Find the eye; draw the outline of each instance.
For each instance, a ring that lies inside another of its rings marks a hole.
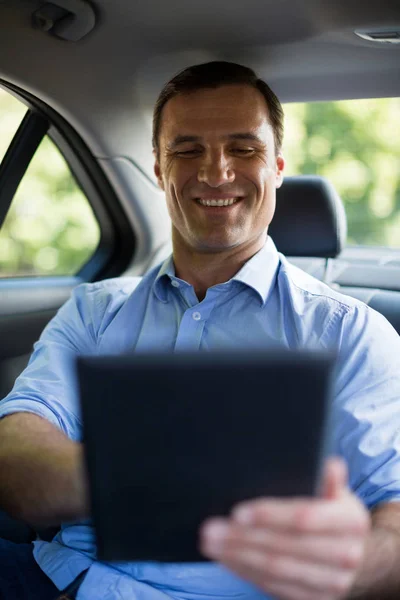
[[[253,148],[233,148],[232,151],[237,154],[245,156],[246,155],[251,155],[255,153],[255,149]]]
[[[198,149],[191,149],[193,150],[180,151],[176,152],[177,156],[189,157],[194,156],[200,153],[200,150]]]

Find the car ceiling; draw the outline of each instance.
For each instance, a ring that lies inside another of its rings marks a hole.
[[[92,3],[96,14],[95,28],[79,42],[66,42],[32,27],[32,13],[46,3],[35,0],[0,0],[0,77],[25,89],[52,106],[77,129],[94,154],[102,160],[111,180],[120,171],[113,184],[118,186],[121,198],[131,189],[143,187],[143,176],[151,186],[154,182],[151,148],[151,122],[153,105],[163,83],[185,66],[211,60],[230,60],[250,66],[268,82],[283,102],[387,96],[400,96],[400,45],[366,41],[355,35],[354,29],[384,29],[400,31],[400,2],[396,0],[335,0],[331,1],[317,0],[247,0],[243,2],[228,0],[203,0],[197,3],[186,0],[97,0]],[[121,173],[128,168],[127,160],[136,172],[131,181],[125,181]],[[76,3],[83,0],[61,0]],[[148,211],[144,203],[141,210]]]
[[[148,135],[152,106],[162,84],[178,70],[190,64],[214,59],[233,60],[254,67],[268,82],[283,101],[317,100],[338,98],[400,95],[400,45],[381,44],[360,39],[353,33],[354,29],[386,27],[400,29],[400,3],[396,0],[336,0],[328,2],[323,0],[279,0],[247,0],[241,3],[230,0],[203,0],[199,2],[184,0],[97,0],[94,4],[97,16],[95,29],[79,42],[65,42],[31,27],[31,13],[45,3],[32,0],[1,0],[0,5],[1,30],[0,43],[0,76],[26,88],[60,109],[68,117],[82,121],[88,137],[95,132],[97,154],[120,154],[126,144],[128,152],[133,133],[140,144]],[[136,110],[137,120],[128,136],[124,115]],[[113,148],[113,138],[117,139],[118,148]],[[118,115],[114,120],[110,109]],[[103,140],[98,139],[104,128]]]

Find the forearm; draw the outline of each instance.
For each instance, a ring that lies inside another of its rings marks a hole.
[[[20,413],[6,417],[0,421],[0,506],[14,516],[36,525],[46,526],[78,518],[85,518],[88,514],[86,479],[84,474],[82,445],[71,441],[55,427],[44,419],[28,413]]]
[[[400,532],[395,528],[393,523],[386,523],[384,519],[376,519],[371,532],[367,541],[364,558],[351,593],[348,600],[358,599],[363,600],[398,600],[400,596]]]

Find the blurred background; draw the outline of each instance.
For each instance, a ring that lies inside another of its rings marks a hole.
[[[400,247],[400,98],[377,99],[284,105],[285,117],[284,151],[287,175],[316,174],[326,177],[331,181],[344,201],[348,220],[348,245]],[[77,273],[94,252],[99,242],[100,231],[90,206],[61,154],[49,138],[45,138],[37,151],[19,188],[0,232],[0,277],[8,277],[70,275]],[[17,98],[0,88],[0,162],[3,157],[27,109]]]

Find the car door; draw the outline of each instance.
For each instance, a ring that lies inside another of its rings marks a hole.
[[[116,196],[95,159],[79,136],[65,120],[43,103],[4,81],[0,81],[0,357],[0,398],[4,397],[11,388],[16,377],[26,364],[34,344],[46,324],[68,298],[73,288],[79,283],[119,275],[131,261],[135,247],[134,235]]]

